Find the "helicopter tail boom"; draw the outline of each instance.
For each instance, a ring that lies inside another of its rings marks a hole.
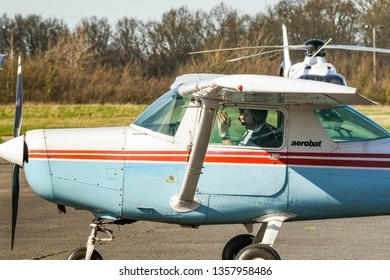
[[[280,67],[282,68],[281,71],[282,76],[287,77],[288,75],[288,73],[292,65],[290,58],[289,50],[288,46],[288,42],[287,31],[286,27],[283,23],[282,27],[283,39],[283,65]]]

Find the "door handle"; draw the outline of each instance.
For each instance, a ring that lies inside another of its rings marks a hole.
[[[281,157],[279,153],[270,153],[269,157],[271,160],[275,160],[276,161],[280,159]]]

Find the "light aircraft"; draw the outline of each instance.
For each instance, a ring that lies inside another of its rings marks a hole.
[[[281,259],[272,246],[284,222],[290,221],[383,215],[390,214],[390,132],[348,105],[374,104],[351,87],[318,81],[261,75],[235,75],[189,74],[177,77],[170,89],[151,105],[129,126],[104,128],[45,129],[33,130],[21,135],[22,103],[21,63],[19,59],[14,134],[14,138],[0,145],[0,157],[13,164],[13,201],[11,246],[14,245],[19,193],[19,169],[23,168],[28,184],[37,195],[55,204],[64,212],[68,207],[91,212],[95,218],[91,224],[91,232],[85,246],[74,250],[67,259],[103,259],[95,248],[99,241],[112,241],[113,233],[106,224],[130,224],[141,220],[167,223],[193,227],[220,224],[243,224],[248,232],[232,238],[223,249],[222,259]],[[262,114],[274,140],[273,144],[258,144],[250,139],[240,140],[245,132],[239,109]],[[217,121],[218,116],[225,113],[230,115],[228,128],[231,144],[227,145],[223,142],[227,135],[221,135],[221,122]],[[261,224],[258,231],[251,234],[255,224]],[[98,233],[106,234],[106,238],[97,237]]]
[[[224,51],[229,51],[263,49],[273,49],[249,55],[233,58],[226,61],[231,62],[271,54],[283,51],[283,61],[280,66],[279,76],[290,78],[314,80],[338,84],[343,85],[347,85],[344,76],[337,72],[336,67],[331,63],[326,60],[326,55],[325,50],[330,49],[335,49],[351,51],[357,51],[374,52],[390,54],[390,49],[376,48],[363,46],[341,45],[330,45],[329,42],[333,39],[329,39],[327,42],[317,39],[310,39],[301,45],[289,45],[286,26],[283,23],[282,30],[283,45],[269,46],[257,46],[230,48],[219,49],[190,52],[190,54],[201,54]],[[291,62],[289,50],[305,51],[305,56],[304,61],[294,64]]]

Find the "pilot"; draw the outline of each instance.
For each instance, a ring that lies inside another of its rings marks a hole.
[[[219,111],[217,116],[218,122],[219,134],[222,140],[222,143],[226,145],[232,145],[234,144],[242,146],[252,146],[256,145],[260,147],[279,147],[280,145],[279,137],[273,128],[268,124],[266,122],[268,111],[264,110],[238,109],[238,119],[242,125],[247,129],[240,138],[234,143],[230,137],[229,130],[231,124],[231,120],[226,112]]]

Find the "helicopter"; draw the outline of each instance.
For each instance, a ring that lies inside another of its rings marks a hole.
[[[191,55],[198,54],[204,54],[225,51],[249,50],[260,49],[272,49],[267,51],[266,51],[230,59],[226,62],[233,62],[245,59],[272,54],[283,51],[283,60],[279,68],[279,76],[290,78],[314,80],[343,85],[347,85],[345,77],[337,72],[335,65],[327,61],[325,50],[334,49],[354,51],[374,52],[390,54],[390,50],[388,49],[362,46],[344,45],[330,45],[331,39],[327,40],[326,42],[320,39],[310,39],[299,45],[289,45],[286,25],[282,23],[282,33],[283,45],[267,46],[256,46],[229,48],[206,50],[190,52]],[[305,51],[304,61],[293,64],[290,58],[290,50],[297,51]]]
[[[69,260],[99,260],[103,258],[96,248],[99,242],[113,240],[113,232],[107,225],[127,225],[140,221],[152,221],[196,228],[200,226],[228,224],[243,224],[247,232],[234,237],[226,243],[221,255],[224,260],[266,259],[279,260],[281,255],[272,247],[283,224],[291,221],[384,215],[390,214],[390,133],[350,105],[372,105],[376,103],[360,95],[356,88],[319,81],[275,76],[248,74],[187,74],[177,77],[169,89],[154,102],[129,126],[101,128],[41,129],[28,131],[21,136],[23,113],[22,65],[19,57],[15,109],[14,138],[0,145],[0,157],[13,165],[11,249],[14,245],[19,199],[19,172],[22,167],[28,184],[37,195],[54,204],[64,213],[67,207],[92,212],[91,232],[84,247],[77,248],[68,255]],[[263,125],[267,126],[274,140],[273,144],[259,144],[249,139],[241,140],[246,129],[240,119],[242,110],[261,113]],[[231,145],[224,144],[227,134],[221,135],[221,123],[218,117],[223,114],[230,115],[228,128]],[[251,234],[258,223],[260,227],[256,233]],[[100,238],[97,234],[104,234],[107,238]]]

